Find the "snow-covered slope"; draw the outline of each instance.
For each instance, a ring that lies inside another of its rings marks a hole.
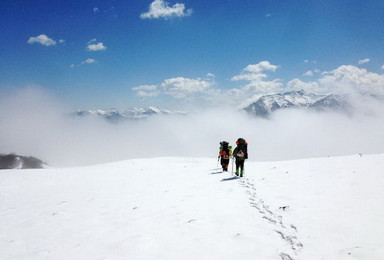
[[[246,177],[237,180],[229,173],[216,172],[217,159],[172,158],[138,159],[80,168],[28,170],[4,170],[0,175],[0,259],[209,259],[338,259],[360,259],[375,260],[384,259],[384,227],[382,220],[384,213],[384,180],[381,173],[384,168],[384,155],[351,156],[276,162],[246,162]]]

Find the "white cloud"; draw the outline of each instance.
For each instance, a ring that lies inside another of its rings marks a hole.
[[[143,85],[136,87],[132,88],[133,91],[137,91],[136,95],[142,97],[152,97],[157,96],[161,94],[166,94],[178,99],[186,98],[194,96],[203,93],[208,96],[210,95],[211,91],[211,86],[214,84],[212,75],[209,79],[204,79],[196,78],[198,79],[193,79],[182,77],[171,78],[164,80],[161,84],[155,85]]]
[[[314,76],[313,75],[313,72],[311,71],[307,71],[307,72],[303,74],[303,76],[310,77]]]
[[[318,74],[319,78],[314,80],[307,81],[303,81],[297,78],[290,80],[285,83],[279,79],[268,79],[267,72],[273,72],[277,70],[278,66],[274,65],[267,61],[256,64],[251,64],[244,68],[239,75],[232,77],[231,81],[246,81],[244,85],[229,89],[214,88],[214,74],[207,73],[203,79],[199,78],[195,79],[180,77],[166,79],[162,83],[154,85],[143,85],[132,89],[139,97],[153,97],[162,94],[166,94],[178,99],[188,98],[192,101],[202,102],[207,105],[215,105],[226,104],[235,107],[243,107],[256,100],[263,95],[295,90],[303,90],[309,93],[322,94],[330,94],[328,93],[342,94],[358,92],[365,92],[384,95],[384,75],[377,74],[351,65],[343,65],[331,71],[321,73],[320,69],[315,69],[311,71],[312,75]]]
[[[100,42],[96,44],[90,44],[89,42],[89,46],[88,44],[87,48],[90,52],[91,51],[99,51],[106,50],[106,46],[103,46],[105,45],[101,42]],[[91,41],[92,43],[95,39]]]
[[[201,93],[202,93],[208,90],[213,84],[213,82],[205,80],[199,79],[193,79],[181,77],[177,77],[177,78],[166,79],[161,85],[164,91],[164,93],[170,95],[175,98],[185,98],[194,94]]]
[[[181,3],[177,3],[172,6],[169,6],[169,3],[164,1],[165,0],[155,0],[155,1],[151,3],[149,7],[149,11],[140,15],[141,19],[151,19],[166,18],[164,19],[175,17],[182,17],[191,15],[192,11],[192,9],[185,9],[185,5]]]
[[[137,94],[137,96],[142,97],[154,97],[160,94],[159,93],[158,91],[145,92],[147,91],[138,91]]]
[[[337,91],[342,92],[348,92],[352,91],[363,92],[368,92],[374,94],[384,94],[384,75],[379,74],[370,72],[365,69],[362,69],[355,66],[349,65],[343,65],[338,68],[332,71],[323,73],[323,77],[317,82],[325,88],[329,88],[333,92]]]
[[[383,66],[382,64],[381,69],[384,70],[384,65]]]
[[[94,7],[93,10],[94,13],[99,13],[100,11],[98,7]]]
[[[60,39],[59,42],[60,44],[64,44],[65,42],[65,40],[64,39]]]
[[[30,37],[28,41],[29,44],[37,43],[41,44],[45,46],[51,46],[56,45],[56,41],[55,41],[47,36],[47,35],[42,34],[36,37]]]
[[[316,60],[312,60],[306,59],[305,58],[304,63],[308,64],[309,63],[317,64],[317,61]]]
[[[287,83],[286,88],[287,91],[295,91],[304,90],[309,93],[320,93],[320,91],[319,84],[316,82],[304,82],[299,79],[293,79]]]
[[[267,75],[262,72],[267,71],[272,71],[274,72],[278,67],[278,66],[270,64],[270,62],[268,61],[263,61],[257,64],[253,64],[249,65],[245,68],[243,70],[239,75],[232,77],[231,81],[238,81],[242,80],[251,81],[259,81],[267,77]]]
[[[96,63],[96,60],[92,58],[89,58],[87,59],[80,64],[89,64]]]
[[[137,93],[136,95],[140,97],[154,97],[160,94],[159,90],[157,85],[143,85],[136,87],[132,88],[133,91],[137,91]]]
[[[273,16],[272,15],[271,13],[270,13],[268,13],[264,16],[268,18]]]
[[[157,90],[158,86],[156,85],[140,85],[142,86],[132,88],[132,90],[141,90],[150,91]]]
[[[313,69],[315,70],[311,70],[304,73],[303,76],[308,77],[312,77],[316,75],[314,74],[318,74],[322,72],[318,69]]]
[[[263,61],[257,64],[252,64],[243,69],[241,73],[231,78],[231,81],[238,81],[242,80],[250,82],[240,89],[233,89],[229,91],[229,94],[239,99],[247,99],[252,98],[256,95],[265,94],[275,93],[280,91],[283,85],[279,79],[270,80],[270,81],[264,80],[268,77],[264,72],[270,71],[274,72],[279,67],[271,64],[269,61]]]
[[[321,76],[318,80],[309,82],[304,82],[298,79],[293,79],[286,84],[286,90],[298,90],[302,89],[308,92],[320,94],[333,93],[341,93],[341,94],[358,92],[363,93],[368,93],[384,95],[384,75],[370,72],[365,69],[362,69],[352,65],[342,65],[334,70],[322,73]],[[313,70],[317,73],[321,71],[318,70]]]
[[[366,58],[367,59],[360,60],[359,59],[358,64],[362,65],[363,64],[369,63],[370,61],[370,59]]]

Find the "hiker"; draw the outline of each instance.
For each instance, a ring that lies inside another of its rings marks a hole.
[[[233,156],[235,157],[236,169],[236,173],[235,171],[236,176],[239,176],[239,168],[240,170],[240,177],[243,177],[244,173],[244,163],[245,159],[248,159],[247,147],[248,143],[242,138],[238,138],[238,139],[236,142],[237,147],[235,148],[233,152]]]
[[[228,167],[230,158],[232,155],[232,148],[233,147],[229,146],[229,143],[225,141],[221,141],[223,142],[220,142],[220,150],[219,152],[218,159],[221,158],[221,164],[223,171],[228,171]]]

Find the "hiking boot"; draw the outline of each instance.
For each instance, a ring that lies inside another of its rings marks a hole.
[[[241,170],[240,177],[243,177],[244,171],[245,170]]]
[[[239,171],[237,169],[235,173],[237,177],[238,175],[239,177]]]

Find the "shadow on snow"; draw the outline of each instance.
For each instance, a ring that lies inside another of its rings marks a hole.
[[[230,181],[238,179],[238,177],[236,176],[232,176],[234,177],[226,178],[222,179],[221,182],[228,181]]]

